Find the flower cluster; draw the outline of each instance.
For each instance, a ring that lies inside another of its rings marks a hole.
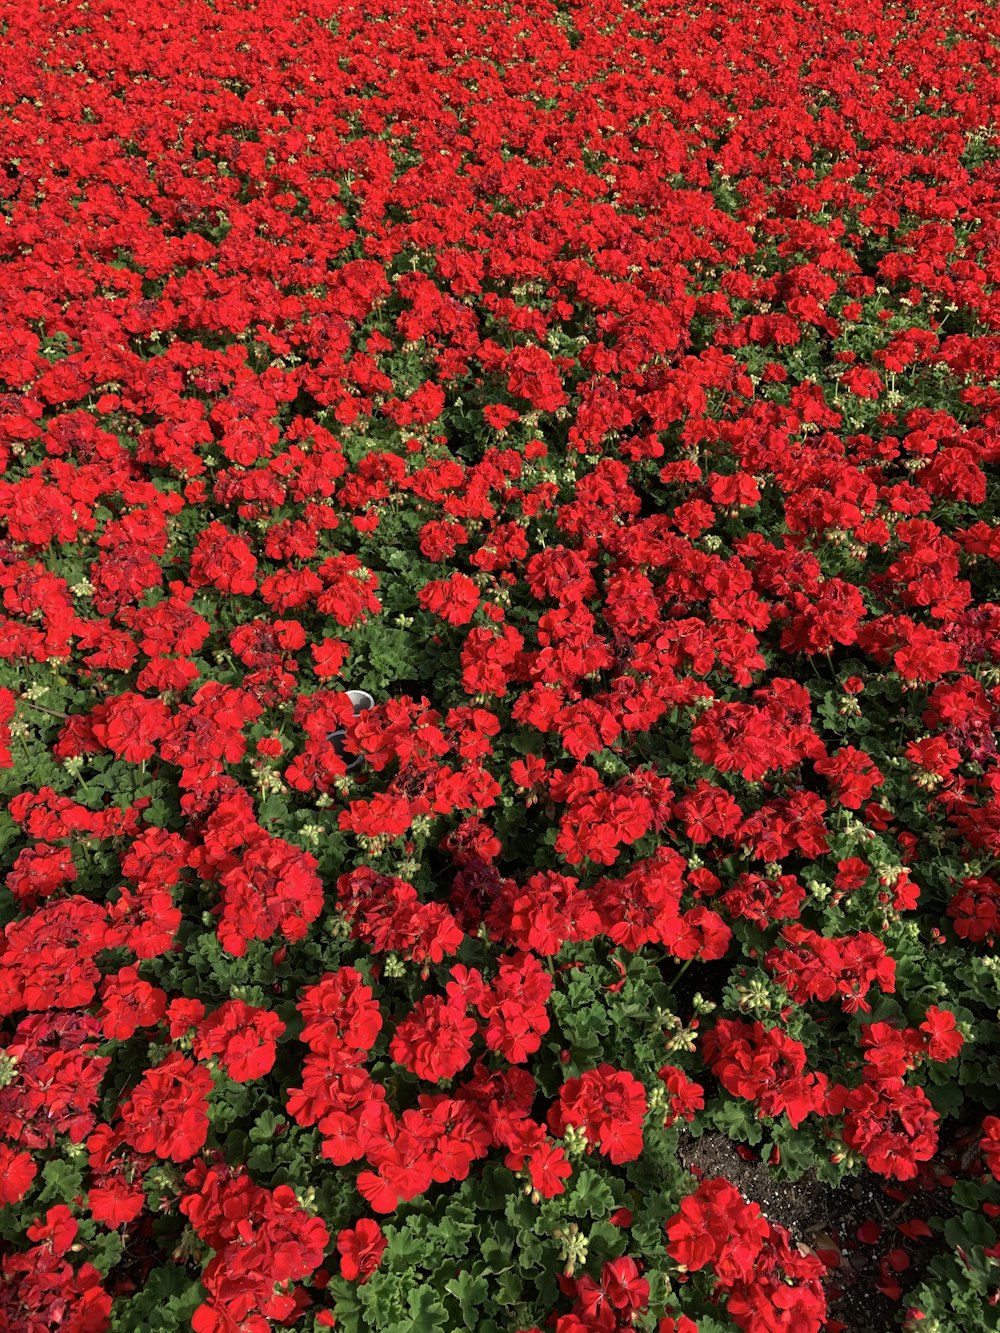
[[[728,1311],[736,1326],[747,1333],[773,1333],[777,1330],[816,1333],[825,1325],[826,1303],[820,1283],[826,1267],[817,1256],[797,1253],[789,1243],[787,1232],[766,1220],[757,1204],[747,1204],[734,1186],[722,1178],[703,1179],[696,1190],[682,1201],[679,1212],[667,1222],[668,1254],[684,1270],[712,1269],[717,1291],[726,1297]]]

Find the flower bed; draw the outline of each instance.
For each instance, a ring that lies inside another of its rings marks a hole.
[[[926,1331],[995,1329],[1000,1198],[1000,762],[1000,295],[1000,44],[992,5],[839,4],[375,3],[45,0],[6,6],[0,38],[0,458],[0,855],[0,1328],[18,1333],[263,1333],[272,1328],[380,1333],[695,1333],[872,1333],[874,1315]],[[746,1172],[700,1169],[697,1140],[737,1150]],[[783,1186],[826,1200],[819,1212],[778,1206]]]

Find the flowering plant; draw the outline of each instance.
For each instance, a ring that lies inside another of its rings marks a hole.
[[[994,1328],[1000,1289],[1000,757],[1000,258],[1000,85],[991,5],[590,3],[248,2],[9,4],[0,25],[0,295],[0,1328],[17,1333],[265,1333],[271,1327],[373,1333],[681,1333]],[[733,1166],[706,1170],[697,1153],[721,1142]],[[791,1209],[798,1180],[823,1217]]]

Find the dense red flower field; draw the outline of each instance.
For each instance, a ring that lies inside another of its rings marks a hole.
[[[983,1330],[1000,1328],[1000,128],[1000,16],[993,4],[490,0],[259,0],[5,0],[0,5],[0,794],[0,1329],[16,1333],[260,1333],[279,1328],[376,1333],[780,1333]],[[823,1229],[783,1223],[771,1203],[796,1183],[831,1204]],[[687,1163],[696,1144],[722,1143],[767,1191]],[[375,706],[355,714],[347,690],[368,691]]]

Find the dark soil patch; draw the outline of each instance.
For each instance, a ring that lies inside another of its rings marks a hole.
[[[723,959],[715,961],[698,962],[677,979],[681,965],[674,960],[667,960],[662,969],[665,981],[671,985],[672,1007],[682,1016],[689,1016],[693,998],[697,994],[715,1003],[719,1003],[724,988],[733,977],[733,964],[730,960]]]
[[[785,1228],[792,1239],[817,1251],[831,1267],[827,1281],[829,1328],[851,1333],[889,1333],[898,1328],[902,1309],[892,1283],[903,1293],[917,1286],[930,1261],[941,1248],[940,1236],[909,1238],[899,1230],[900,1225],[951,1212],[949,1192],[941,1188],[895,1188],[868,1170],[834,1188],[819,1181],[812,1171],[796,1181],[784,1180],[755,1154],[750,1155],[719,1132],[708,1132],[697,1138],[684,1134],[678,1151],[682,1164],[697,1176],[724,1176],[750,1201],[758,1203],[768,1220]],[[887,1256],[899,1264],[905,1250],[907,1268],[896,1275]]]

